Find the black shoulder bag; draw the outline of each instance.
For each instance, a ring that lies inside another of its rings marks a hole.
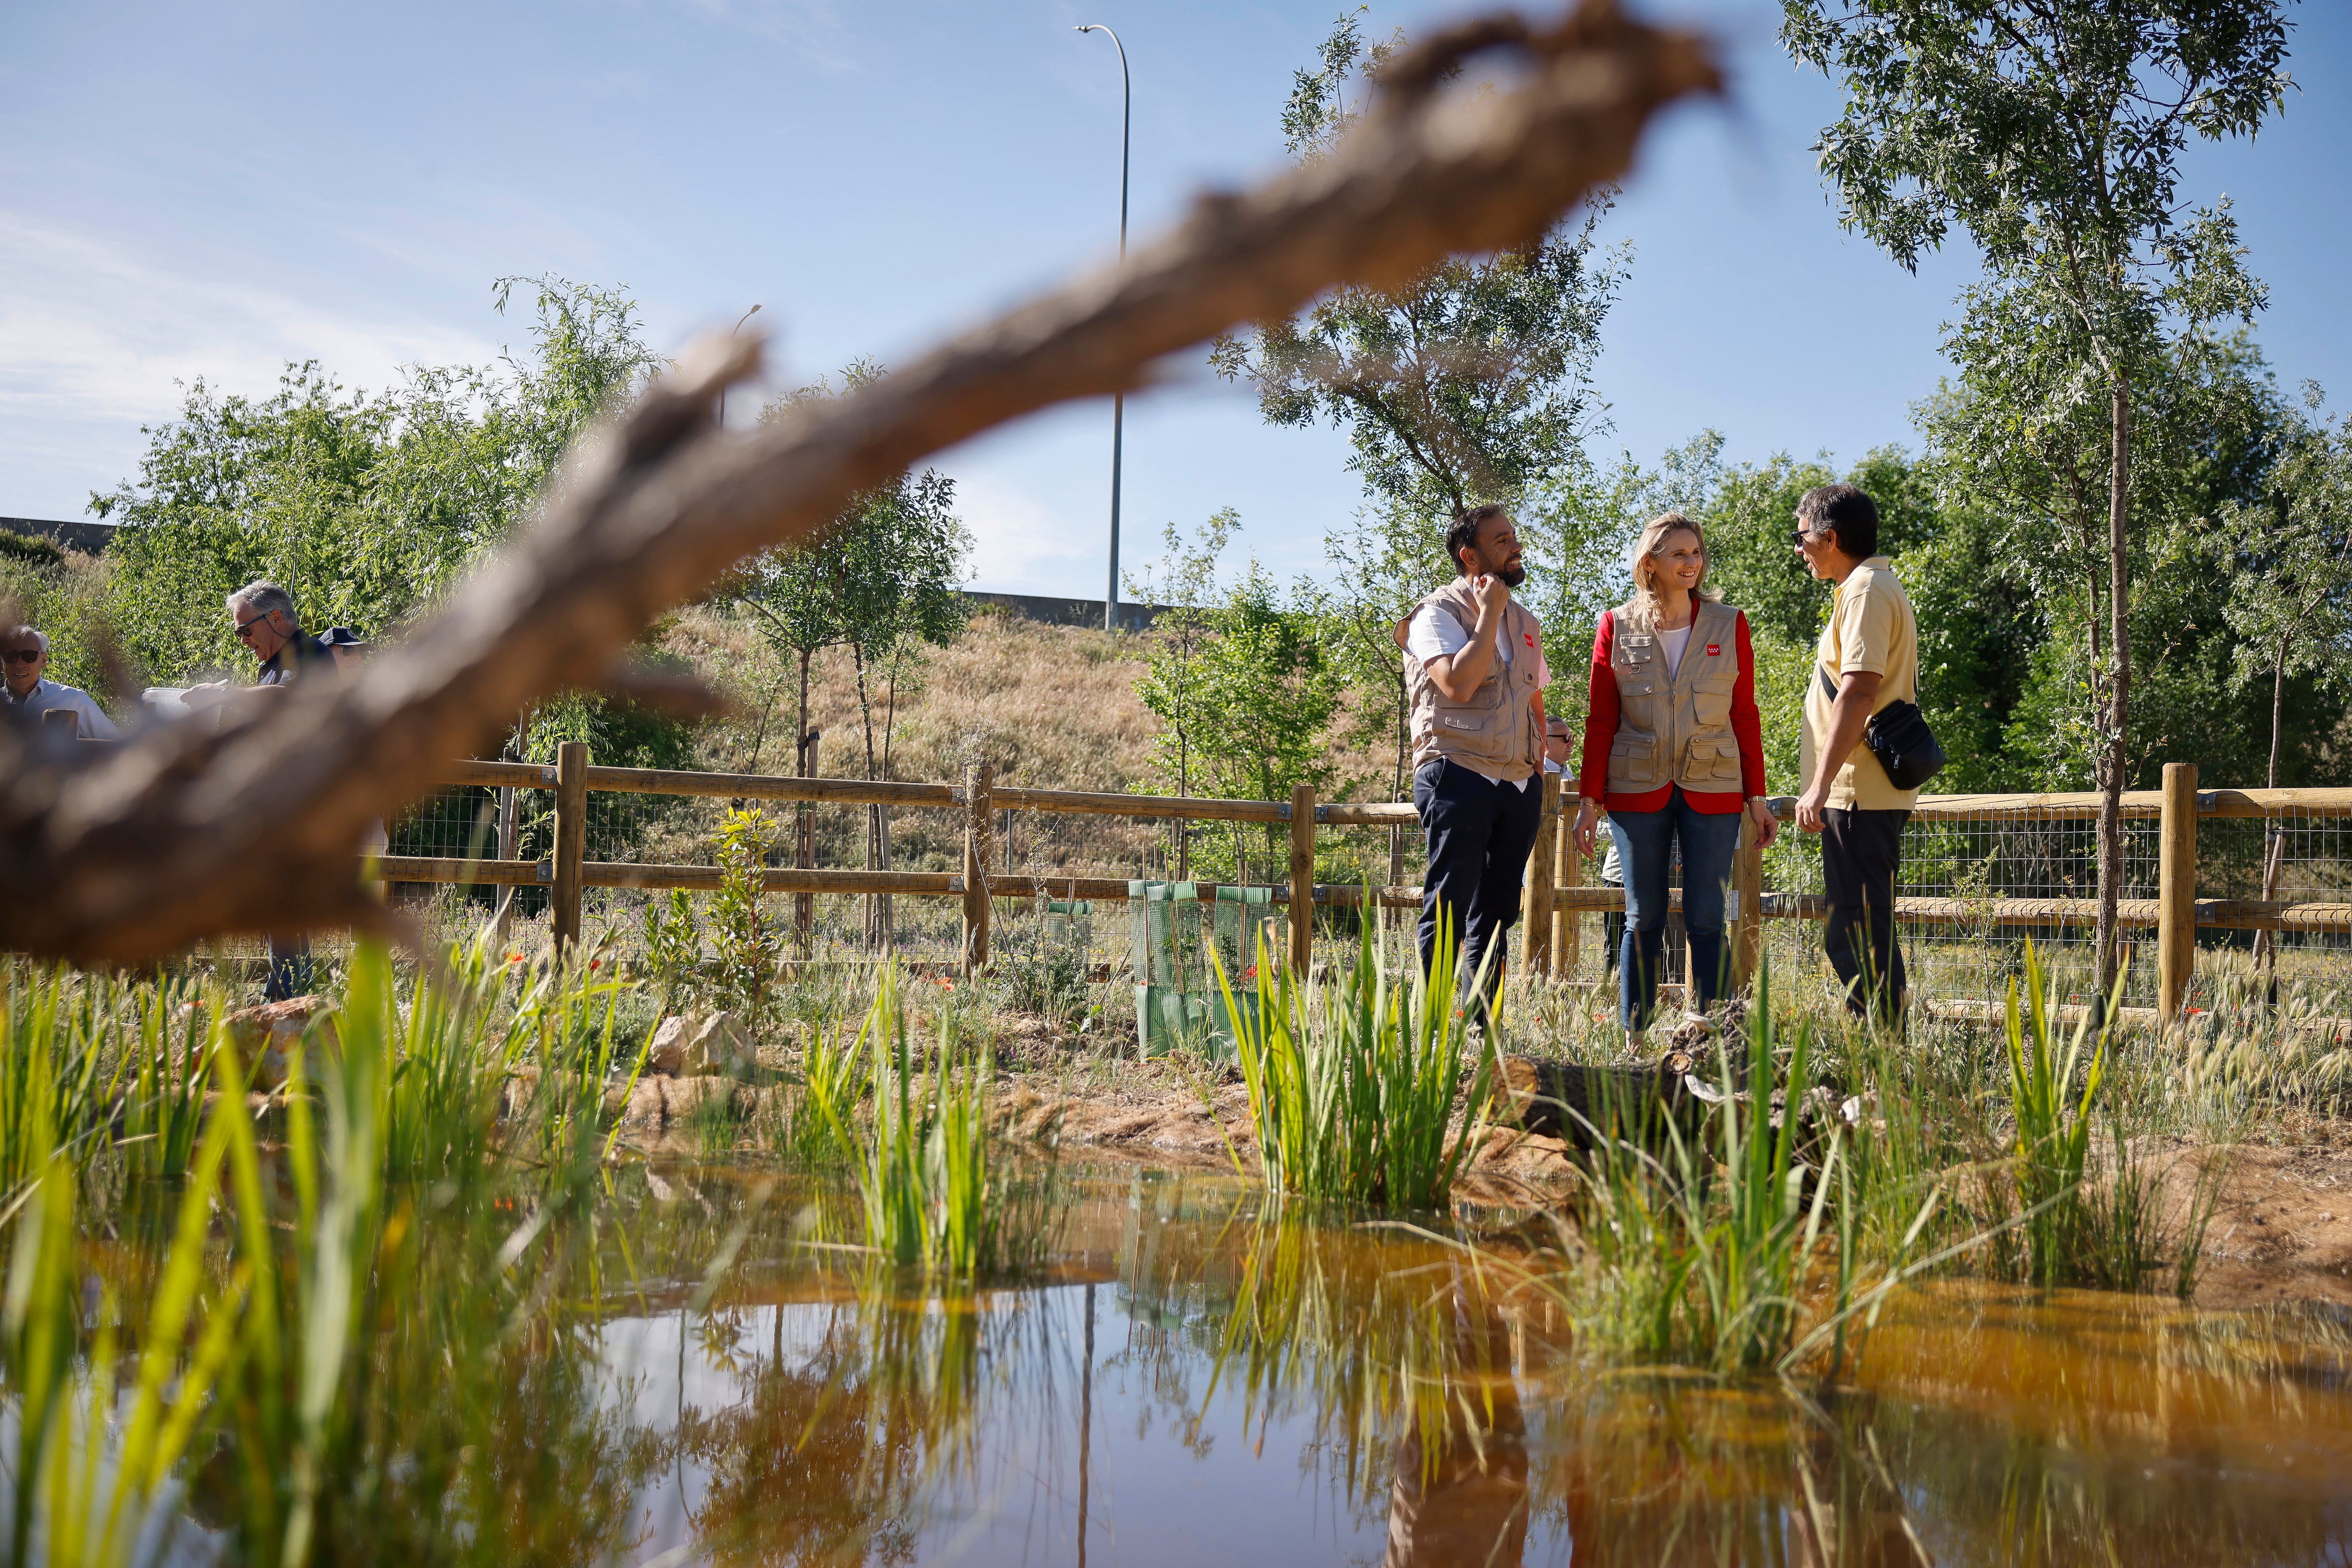
[[[1865,731],[1864,743],[1897,789],[1918,790],[1946,765],[1947,756],[1916,702],[1897,700],[1871,716]],[[1822,689],[1833,705],[1838,695],[1838,684],[1824,668],[1816,667]]]

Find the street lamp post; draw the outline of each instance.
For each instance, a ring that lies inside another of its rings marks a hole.
[[[754,303],[743,315],[730,331],[730,339],[740,333],[742,327],[753,314],[758,313],[761,308],[761,303]],[[724,425],[726,400],[726,388],[722,386],[718,405],[718,424],[723,430]]]
[[[1105,626],[1106,631],[1117,630],[1116,608],[1118,598],[1118,550],[1123,433],[1123,393],[1115,393],[1113,455],[1109,529],[1109,550]],[[1122,146],[1119,231],[1119,258],[1123,263],[1127,247],[1129,148],[1131,126],[1131,84],[1122,43],[1114,30],[1101,24],[1077,26],[1076,30],[1085,33],[1100,30],[1111,37],[1118,49],[1122,73]]]

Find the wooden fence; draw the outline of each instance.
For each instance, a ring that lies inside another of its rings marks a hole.
[[[584,888],[716,889],[718,867],[584,860],[587,795],[603,792],[802,803],[962,809],[965,822],[962,871],[949,873],[776,867],[763,875],[769,892],[958,897],[963,915],[962,964],[968,972],[988,963],[992,897],[1125,900],[1127,879],[1017,875],[993,868],[992,815],[1002,810],[1289,826],[1288,880],[1271,889],[1276,902],[1338,907],[1363,906],[1368,889],[1313,882],[1317,827],[1418,826],[1411,805],[1321,802],[1303,784],[1287,802],[1146,796],[996,785],[988,765],[974,766],[960,784],[613,768],[593,765],[584,743],[564,743],[554,764],[460,762],[446,775],[446,784],[553,791],[556,821],[551,860],[383,857],[379,876],[398,882],[550,886],[556,941],[577,940]],[[2119,901],[2120,926],[2157,931],[2159,1013],[2177,1016],[2189,990],[2199,928],[2352,933],[2352,903],[2197,898],[2197,825],[2201,818],[2352,817],[2352,789],[2200,790],[2195,764],[2169,763],[2160,790],[2126,792],[2125,816],[2159,821],[2159,897]],[[1576,966],[1579,913],[1622,910],[1622,889],[1580,886],[1581,860],[1570,845],[1573,779],[1541,779],[1542,816],[1526,881],[1524,960],[1536,973],[1555,973]],[[1931,925],[2087,926],[2095,920],[2095,900],[1897,897],[1898,921]],[[1737,981],[1745,985],[1759,963],[1765,919],[1822,919],[1828,906],[1821,895],[1763,892],[1763,856],[1745,818],[1734,871],[1738,910],[1733,952]],[[1922,795],[1913,821],[2082,820],[2096,816],[2100,796],[2085,794]],[[1384,907],[1419,908],[1419,886],[1371,887],[1370,900]],[[1312,922],[1290,921],[1289,962],[1307,963]],[[1776,797],[1773,808],[1784,822],[1793,817],[1793,797]]]

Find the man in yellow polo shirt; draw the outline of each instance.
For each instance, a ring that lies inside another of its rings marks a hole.
[[[1849,1008],[1861,1015],[1874,1003],[1882,1018],[1893,1022],[1906,999],[1905,969],[1895,936],[1893,907],[1902,831],[1918,792],[1897,788],[1863,741],[1871,716],[1895,700],[1916,701],[1917,633],[1915,614],[1885,556],[1877,553],[1878,511],[1871,497],[1853,485],[1832,484],[1808,490],[1796,510],[1795,547],[1812,575],[1836,584],[1835,601],[1821,637],[1804,704],[1798,827],[1823,835],[1822,859],[1830,911],[1824,937],[1827,954],[1847,990]],[[1864,928],[1868,950],[1856,951]]]

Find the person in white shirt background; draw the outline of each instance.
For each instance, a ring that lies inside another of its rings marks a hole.
[[[0,664],[5,664],[5,702],[26,718],[36,721],[49,710],[68,710],[78,715],[79,735],[85,739],[119,740],[119,729],[86,691],[45,679],[50,639],[37,628],[21,624],[0,637]]]

